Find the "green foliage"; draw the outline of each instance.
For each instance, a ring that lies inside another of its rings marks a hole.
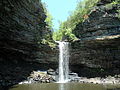
[[[73,34],[72,35],[72,30],[70,29],[66,29],[62,30],[57,31],[59,32],[55,32],[54,31],[53,36],[54,41],[60,41],[65,40],[70,41],[77,40],[76,36]]]
[[[68,18],[66,21],[61,23],[58,31],[56,32],[54,32],[53,37],[54,40],[66,40],[64,39],[71,40],[77,40],[76,36],[72,33],[74,29],[78,23],[82,23],[84,20],[88,18],[88,15],[93,7],[94,7],[99,0],[85,0],[83,1],[78,3],[78,4],[74,12],[72,12],[72,13]]]
[[[53,32],[53,40],[56,41],[61,41],[62,39],[62,35],[63,37],[62,32],[56,31],[58,32]]]
[[[117,16],[120,20],[120,10],[117,10],[118,13]]]
[[[106,4],[106,8],[111,9],[114,7],[112,6],[120,3],[120,0],[114,0],[114,1],[108,4]]]
[[[74,34],[72,34],[72,29],[69,28],[64,28],[64,22],[60,24],[59,30],[56,32],[53,33],[53,38],[55,41],[62,41],[63,40],[71,41],[71,40],[77,40],[77,39]],[[64,28],[64,29],[63,29]]]
[[[52,41],[48,41],[50,40],[43,39],[42,42],[42,44],[47,44],[51,47],[53,48],[57,45]]]
[[[46,13],[47,17],[45,21],[47,24],[49,29],[52,30],[53,30],[52,26],[53,28],[53,23],[52,22],[53,18],[51,14],[47,11]]]
[[[120,4],[120,0],[116,0],[114,1],[118,3],[116,4]]]
[[[108,4],[106,4],[106,8],[108,9],[112,9],[114,5],[118,5],[116,4],[120,5],[120,0],[114,0],[114,1]],[[120,19],[120,10],[117,10],[117,12],[118,12],[116,16]]]
[[[75,11],[68,17],[67,21],[65,21],[65,27],[67,28],[71,28],[73,31],[74,29],[78,23],[82,23],[88,16],[88,15],[93,7],[95,6],[98,1],[99,0],[85,0],[83,1],[78,3],[78,4]]]
[[[40,45],[40,43],[45,44],[47,44],[51,47],[55,47],[55,45],[52,38],[53,28],[52,29],[53,25],[52,21],[53,19],[51,15],[47,9],[46,7],[47,7],[45,3],[42,3],[43,7],[46,17],[45,22],[46,22],[46,26],[45,24],[46,28],[43,29],[45,29],[43,33],[44,35],[42,41],[43,42],[38,42]]]
[[[49,12],[46,7],[47,7],[45,3],[42,3],[44,11],[47,17],[46,17],[45,21],[47,25],[47,28],[50,28],[48,29],[52,31],[53,30],[52,26],[53,28],[53,23],[52,22],[53,18],[51,14]]]
[[[99,0],[86,0],[79,2],[76,8],[67,19],[67,20],[61,23],[59,28],[60,29],[55,32],[53,32],[53,36],[52,34],[50,34],[51,31],[48,31],[50,32],[46,34],[45,39],[44,37],[43,43],[47,43],[54,46],[52,43],[51,35],[54,41],[60,41],[65,40],[69,41],[73,40],[77,40],[76,36],[72,33],[76,26],[77,25],[80,23],[84,22],[84,19],[85,21],[88,17],[89,19],[89,14],[90,12],[96,5]],[[53,27],[52,21],[52,17],[48,11],[47,11],[45,7],[45,11],[47,16],[46,20],[45,20],[48,25],[48,27],[49,29],[47,30],[52,30],[52,25]],[[106,4],[106,8],[112,8],[113,5],[120,4],[120,0],[114,0],[112,3]],[[120,10],[118,10],[118,15],[116,16],[120,18]]]
[[[120,10],[117,10],[118,13],[117,16],[120,20]],[[120,0],[115,0],[116,4],[120,5]]]

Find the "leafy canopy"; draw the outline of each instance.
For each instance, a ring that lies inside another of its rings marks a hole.
[[[67,20],[61,23],[58,31],[53,33],[53,39],[56,40],[66,40],[67,38],[68,42],[70,40],[77,40],[76,36],[72,33],[74,29],[78,23],[82,23],[87,17],[88,19],[88,15],[93,7],[94,7],[99,0],[83,0],[85,1],[80,1],[77,6],[76,8],[67,19]]]

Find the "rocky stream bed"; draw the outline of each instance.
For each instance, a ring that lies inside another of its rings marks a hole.
[[[33,71],[27,79],[27,80],[24,81],[19,83],[20,84],[25,84],[40,83],[54,83],[58,82],[58,72],[57,72],[52,69],[47,70],[49,71]],[[107,76],[102,78],[103,77],[98,77],[90,78],[84,77],[80,77],[75,73],[70,73],[69,76],[69,82],[73,82],[86,83],[101,84],[120,84],[120,75],[111,76]]]

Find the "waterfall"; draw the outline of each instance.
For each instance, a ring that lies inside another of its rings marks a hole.
[[[59,44],[59,82],[62,83],[68,82],[69,78],[69,43],[67,42],[58,42]]]

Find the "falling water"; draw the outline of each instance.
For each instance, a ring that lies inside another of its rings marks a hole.
[[[62,83],[68,82],[69,76],[69,43],[67,42],[58,42],[59,44],[59,82]]]

